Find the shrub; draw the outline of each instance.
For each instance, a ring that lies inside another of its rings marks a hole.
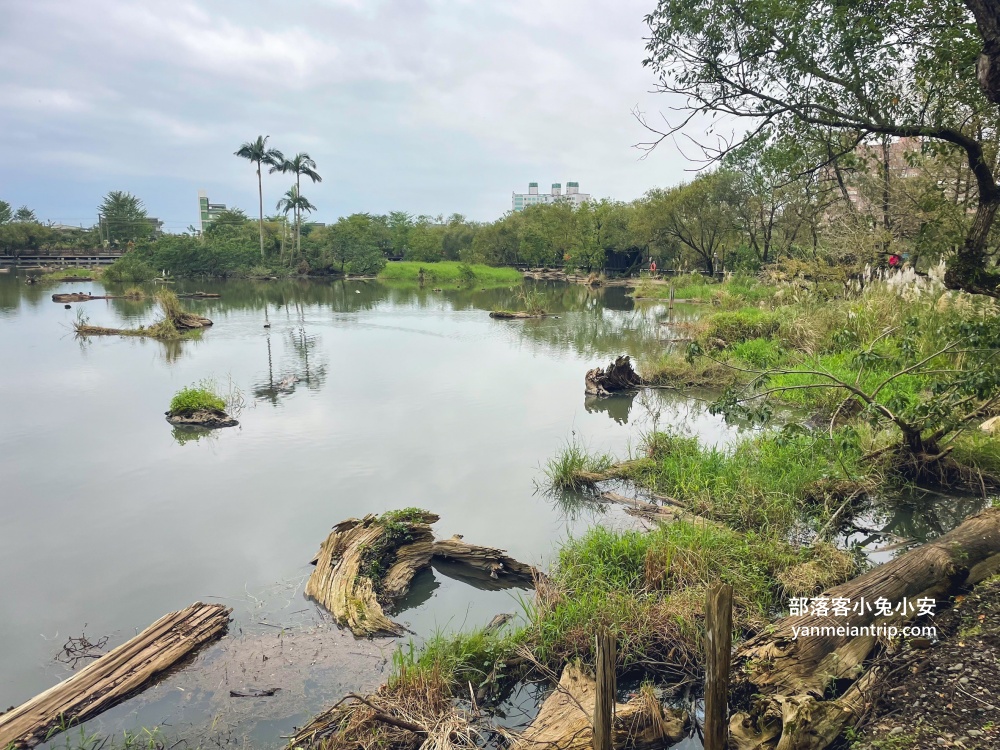
[[[773,336],[781,329],[781,317],[777,312],[763,310],[756,308],[745,308],[730,312],[719,312],[709,316],[706,322],[705,334],[706,338],[718,338],[730,345],[756,338],[765,338]]]
[[[143,260],[139,254],[133,251],[125,254],[103,271],[102,280],[121,283],[139,283],[148,281],[156,277],[156,272],[150,264]]]

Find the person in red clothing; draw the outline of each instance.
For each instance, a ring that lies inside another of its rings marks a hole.
[[[650,264],[649,271],[650,269],[650,274],[655,276],[656,274],[657,267],[656,263],[654,259],[650,259]]]
[[[894,253],[890,255],[888,262],[891,268],[898,268],[901,262],[901,257],[897,254]]]

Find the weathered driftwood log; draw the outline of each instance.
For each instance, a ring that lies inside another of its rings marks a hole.
[[[556,750],[591,750],[593,739],[592,719],[596,702],[596,682],[577,666],[571,663],[563,671],[558,687],[543,703],[538,714],[513,745],[515,750],[536,750],[547,747]],[[666,747],[683,739],[688,719],[687,713],[677,710],[666,710],[647,687],[626,704],[616,703],[611,736],[613,747],[640,750],[645,748]]]
[[[723,527],[721,523],[687,511],[678,503],[667,498],[662,498],[665,502],[661,505],[646,502],[636,498],[629,498],[613,492],[603,492],[598,496],[602,501],[623,506],[628,514],[641,519],[658,523],[671,523],[679,520],[697,524]]]
[[[536,318],[555,317],[542,311],[536,312],[512,311],[498,310],[490,312],[489,317],[496,319],[529,319]]]
[[[615,464],[602,471],[591,471],[583,470],[575,471],[572,476],[573,482],[577,487],[592,487],[599,482],[617,479],[627,479],[630,473],[643,468],[652,466],[653,462],[647,458],[629,460]]]
[[[339,623],[348,627],[358,636],[401,635],[407,630],[386,616],[383,609],[406,591],[414,575],[429,564],[432,556],[433,535],[429,524],[438,520],[438,516],[428,512],[419,512],[396,518],[387,513],[382,516],[368,515],[361,519],[349,519],[337,524],[322,545],[315,560],[316,568],[306,584],[305,594],[315,599],[332,613]]]
[[[177,298],[204,299],[208,299],[221,298],[221,294],[217,293],[208,293],[200,291],[184,293],[177,293]]]
[[[209,429],[214,429],[235,426],[239,424],[237,420],[228,415],[225,411],[213,409],[198,409],[191,411],[186,411],[179,413],[166,412],[166,418],[172,425],[182,427],[197,427]]]
[[[204,644],[224,634],[228,626],[231,610],[221,605],[197,603],[185,609],[165,615],[138,635],[99,658],[69,678],[18,707],[0,715],[0,747],[31,747],[43,741],[54,726],[83,723],[147,686],[150,681]]]
[[[104,299],[112,299],[117,298],[103,295],[91,295],[88,293],[61,293],[52,295],[52,301],[59,303],[80,302]]]
[[[643,379],[636,373],[631,364],[630,359],[627,355],[620,356],[605,369],[599,367],[589,370],[585,377],[586,393],[599,396],[608,396],[614,393],[635,389],[644,385]]]
[[[504,550],[474,545],[465,542],[461,536],[456,535],[451,538],[434,542],[432,551],[433,557],[468,566],[483,572],[493,579],[512,579],[529,585],[538,573],[535,568],[506,555]]]
[[[780,750],[820,750],[826,747],[846,725],[857,719],[858,702],[878,677],[873,671],[858,679],[878,640],[871,626],[899,626],[914,619],[916,602],[923,598],[943,602],[963,588],[980,582],[1000,570],[1000,508],[992,508],[969,518],[947,534],[824,593],[831,607],[834,598],[847,599],[852,605],[845,616],[807,614],[785,617],[772,628],[747,641],[737,652],[734,662],[734,679],[744,682],[745,692],[760,695],[751,712],[734,715],[731,729],[740,728],[741,748],[776,748]],[[822,701],[823,694],[837,680],[857,680],[854,686],[837,701]],[[892,613],[878,616],[875,601],[881,598],[891,603]],[[904,600],[909,604],[905,613],[900,605]],[[868,606],[855,606],[864,601]]]

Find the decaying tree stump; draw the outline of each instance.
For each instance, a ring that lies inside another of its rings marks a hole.
[[[389,607],[406,594],[416,573],[429,566],[434,558],[465,567],[478,574],[528,587],[540,573],[533,568],[506,555],[503,550],[467,544],[459,536],[435,542],[430,526],[440,517],[427,511],[411,511],[402,516],[391,513],[380,517],[369,515],[362,519],[348,519],[335,526],[313,561],[316,567],[305,588],[305,593],[315,599],[358,636],[401,635],[407,630],[384,615],[383,607]]]
[[[428,512],[407,515],[406,520],[394,520],[389,524],[379,517],[370,514],[361,519],[349,519],[337,524],[322,545],[315,561],[317,566],[305,586],[305,594],[315,599],[332,613],[339,623],[348,627],[358,636],[388,635],[402,635],[406,629],[386,616],[383,609],[406,591],[414,575],[429,564],[432,555],[433,535],[430,525],[440,517]]]
[[[386,617],[383,607],[389,607],[406,594],[415,575],[437,559],[468,570],[474,575],[516,586],[530,586],[541,574],[531,566],[516,560],[501,549],[470,544],[458,536],[435,542],[431,526],[439,517],[427,511],[409,511],[403,516],[391,513],[380,516],[368,515],[361,519],[350,518],[335,525],[313,561],[316,568],[306,584],[305,592],[333,613],[339,623],[348,627],[357,636],[402,635],[407,629]]]
[[[18,707],[0,715],[0,748],[31,747],[43,741],[54,726],[83,723],[147,686],[151,680],[203,645],[225,634],[232,609],[220,605],[197,602],[188,608],[165,615],[138,635],[99,658],[69,678]]]
[[[739,748],[777,748],[781,750],[822,750],[856,717],[861,695],[878,679],[873,670],[861,677],[865,661],[873,654],[878,638],[875,634],[851,635],[853,627],[900,626],[914,619],[914,610],[901,611],[904,599],[913,607],[920,598],[946,603],[950,596],[1000,571],[1000,508],[992,508],[971,517],[949,533],[824,593],[828,602],[840,597],[853,603],[846,616],[806,614],[786,617],[740,647],[734,660],[734,679],[744,684],[745,692],[760,695],[751,712],[737,714],[732,719],[731,730],[740,736]],[[823,701],[824,693],[838,680],[857,680],[837,701]],[[887,616],[877,616],[875,603],[880,597],[888,601],[894,610]],[[852,606],[865,601],[871,608]],[[825,628],[818,632],[801,628]]]
[[[615,393],[634,389],[644,386],[644,380],[633,370],[629,356],[620,356],[605,369],[599,367],[589,370],[585,377],[586,393],[598,396],[609,396]]]
[[[513,745],[515,750],[536,750],[547,747],[556,750],[591,750],[593,741],[592,719],[596,703],[596,681],[574,664],[570,664],[564,669],[557,688],[543,703],[538,714]],[[637,750],[658,747],[668,747],[684,737],[688,718],[685,712],[673,709],[665,710],[650,689],[646,688],[626,704],[616,704],[612,729],[612,745],[616,748],[633,748]]]

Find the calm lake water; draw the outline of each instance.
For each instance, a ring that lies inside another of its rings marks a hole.
[[[487,311],[517,305],[512,290],[415,289],[370,282],[200,282],[175,285],[178,291],[220,292],[221,300],[186,300],[184,305],[216,322],[199,340],[173,344],[114,337],[79,340],[70,327],[80,313],[96,326],[132,326],[158,319],[152,302],[96,301],[65,307],[49,300],[54,291],[103,291],[100,284],[83,282],[43,288],[0,274],[0,513],[0,569],[4,586],[0,622],[0,707],[18,704],[72,673],[58,657],[68,637],[108,638],[114,647],[166,613],[201,599],[235,607],[231,635],[148,691],[91,723],[96,732],[163,724],[170,738],[212,738],[212,744],[282,745],[281,737],[348,691],[370,689],[385,679],[396,640],[355,641],[301,594],[311,557],[334,524],[349,517],[415,505],[440,513],[437,535],[463,534],[469,542],[501,547],[523,561],[547,566],[559,541],[595,522],[592,516],[570,517],[537,488],[545,461],[574,438],[593,450],[626,455],[654,418],[719,443],[736,434],[698,406],[661,390],[597,403],[584,398],[583,373],[621,353],[636,355],[666,347],[665,308],[635,307],[622,288],[539,287],[555,319],[494,322]],[[522,593],[478,590],[437,570],[420,576],[398,619],[409,624],[418,639],[433,632],[483,624],[499,612],[519,612]],[[163,414],[177,389],[207,378],[238,387],[247,399],[240,426],[194,440],[167,425]],[[282,687],[275,699],[233,699],[229,689]]]

